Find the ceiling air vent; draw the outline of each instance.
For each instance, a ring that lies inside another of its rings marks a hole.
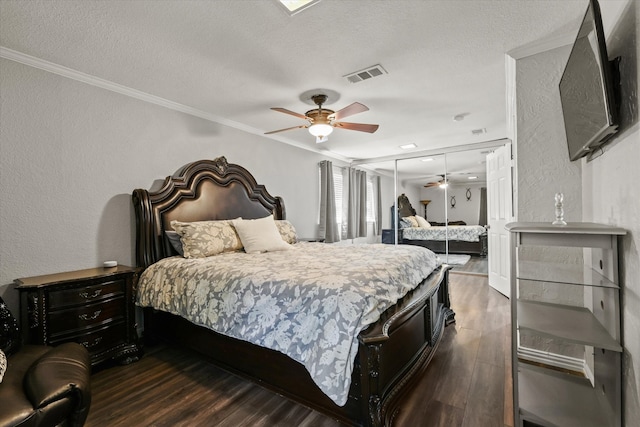
[[[360,71],[355,72],[344,76],[350,83],[355,83],[385,74],[387,74],[386,70],[379,64],[372,66]]]
[[[480,129],[475,129],[471,131],[472,134],[477,136],[480,135],[487,133],[487,132],[486,128],[478,128]]]

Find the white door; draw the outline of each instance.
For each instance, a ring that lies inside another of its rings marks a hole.
[[[509,233],[505,229],[505,224],[511,221],[513,217],[512,200],[512,174],[513,162],[511,156],[511,144],[508,143],[487,156],[487,179],[488,235],[488,259],[489,281],[490,286],[506,296],[510,297],[510,279],[509,275],[510,263]]]

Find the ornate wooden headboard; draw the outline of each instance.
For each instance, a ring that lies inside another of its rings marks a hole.
[[[241,166],[227,163],[226,157],[220,157],[214,160],[201,160],[187,164],[165,179],[161,189],[154,191],[135,189],[132,195],[136,219],[136,262],[139,267],[146,267],[163,258],[177,254],[165,235],[165,230],[171,230],[170,221],[175,220],[187,222],[230,219],[241,217],[245,219],[255,219],[273,214],[275,219],[286,219],[284,203],[280,197],[271,196],[263,185],[259,185],[251,174]]]
[[[398,206],[399,218],[407,217],[416,215],[416,211],[412,206],[407,196],[403,192],[398,198]]]

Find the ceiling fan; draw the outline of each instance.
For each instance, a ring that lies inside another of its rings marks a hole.
[[[328,140],[328,135],[332,133],[333,128],[339,128],[364,132],[373,133],[378,129],[379,125],[375,124],[368,124],[344,122],[338,121],[346,117],[370,110],[365,105],[355,102],[340,110],[335,111],[321,107],[327,101],[327,95],[321,94],[311,96],[311,98],[318,108],[307,111],[304,115],[284,108],[276,107],[270,109],[277,111],[307,120],[308,124],[266,132],[264,134],[271,134],[295,129],[308,128],[310,133],[316,137],[316,143],[321,143]]]
[[[437,175],[442,178],[441,179],[437,181],[433,182],[430,182],[424,185],[424,187],[428,188],[433,187],[438,187],[442,188],[446,187],[447,183],[445,179],[445,175]]]

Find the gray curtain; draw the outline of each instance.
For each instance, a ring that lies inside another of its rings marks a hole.
[[[478,224],[483,226],[487,225],[487,191],[486,187],[482,187],[480,190],[480,197],[479,216],[479,220]]]
[[[381,224],[382,217],[381,194],[381,181],[380,176],[376,176],[373,178],[374,194],[374,204],[375,214],[374,235],[381,235],[382,227],[382,222]]]
[[[351,239],[359,237],[366,237],[367,233],[366,212],[366,172],[354,169],[349,169],[349,175],[347,221],[347,238]]]
[[[340,239],[336,215],[335,194],[334,187],[332,162],[328,161],[323,161],[319,163],[320,169],[320,178],[321,184],[319,237],[324,239],[325,243],[333,243],[339,241]]]

